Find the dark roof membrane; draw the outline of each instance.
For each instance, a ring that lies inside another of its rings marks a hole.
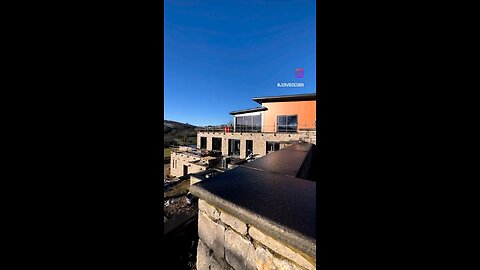
[[[316,93],[310,93],[308,94],[285,95],[280,96],[260,97],[254,97],[253,100],[254,101],[260,104],[267,102],[275,102],[296,101],[316,100]]]
[[[316,181],[309,180],[298,177],[309,176],[310,171],[318,169],[309,160],[312,156],[315,145],[303,143],[290,146],[271,153],[256,160],[227,171],[216,176],[190,186],[190,193],[210,204],[234,215],[243,221],[252,225],[265,232],[269,232],[270,236],[316,259]]]

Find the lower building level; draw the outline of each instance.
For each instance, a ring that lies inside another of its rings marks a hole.
[[[303,141],[309,143],[316,144],[316,131],[301,131],[293,133],[273,133],[257,132],[259,133],[223,132],[213,131],[197,133],[197,149],[193,149],[189,147],[181,147],[177,150],[173,150],[171,154],[170,173],[170,177],[180,177],[204,171],[213,168],[220,168],[224,170],[232,168],[236,166],[235,164],[243,162],[250,156],[257,158],[267,155],[267,154],[284,148],[294,143]],[[228,157],[227,161],[223,157]]]
[[[230,156],[245,159],[251,154],[256,155],[260,157],[289,145],[293,142],[303,141],[309,143],[316,144],[316,131],[299,131],[301,132],[289,133],[273,133],[255,132],[251,133],[245,132],[242,133],[238,132],[198,132],[197,137],[197,145],[198,149],[221,152],[221,155],[226,156]]]

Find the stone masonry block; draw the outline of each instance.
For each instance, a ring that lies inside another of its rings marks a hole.
[[[258,270],[301,270],[303,269],[290,262],[286,260],[280,259],[275,257],[267,250],[261,247],[257,247],[255,251],[256,257],[255,263]]]
[[[265,234],[254,227],[250,227],[248,232],[250,236],[272,250],[280,255],[285,257],[293,261],[303,267],[310,270],[316,269],[315,265],[310,262],[301,255],[291,249],[285,245],[279,242],[273,238]]]
[[[211,249],[212,249],[218,258],[224,258],[224,250],[225,234],[224,236],[225,229],[223,226],[211,220],[207,215],[202,212],[198,212],[198,234],[200,239]]]
[[[200,239],[198,242],[197,250],[197,254],[196,269],[199,270],[223,269],[218,263],[211,255],[210,252],[210,248],[204,244]]]
[[[255,248],[251,242],[245,239],[241,236],[235,232],[231,230],[226,230],[225,235],[225,256],[227,263],[237,270],[256,270],[255,261]]]
[[[238,232],[243,235],[246,235],[247,233],[247,225],[243,222],[237,218],[227,213],[222,211],[220,217],[221,221],[232,227],[232,228]]]
[[[258,247],[255,251],[256,257],[255,261],[256,267],[259,270],[276,270],[276,268],[273,261],[273,255],[265,249],[263,248]]]
[[[289,261],[282,259],[281,259],[274,257],[273,260],[273,262],[276,267],[276,269],[281,270],[303,270],[302,268],[294,264]]]
[[[205,213],[213,219],[216,220],[220,218],[220,211],[214,207],[203,200],[200,199],[198,203],[199,210],[204,212]]]

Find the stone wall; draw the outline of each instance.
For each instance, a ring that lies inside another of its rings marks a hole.
[[[200,160],[200,158],[195,156],[190,155],[185,153],[172,151],[171,155],[170,168],[170,175],[177,177],[183,176],[184,165],[188,165],[188,173],[194,173],[206,170],[206,167],[200,165],[189,163],[196,160]]]
[[[198,132],[197,135],[198,148],[200,148],[200,137],[207,137],[207,150],[212,150],[212,138],[222,138],[222,155],[228,155],[228,139],[240,139],[240,158],[246,158],[246,140],[253,140],[253,153],[262,156],[266,155],[266,149],[267,141],[279,142],[296,141],[303,140],[316,145],[316,131],[301,131],[297,133],[236,133],[214,132]]]
[[[300,135],[300,140],[301,140],[308,143],[315,144],[316,146],[316,130],[314,131],[302,131],[298,132],[302,135]]]
[[[316,260],[313,258],[301,253],[273,238],[266,233],[253,226],[222,210],[214,207],[201,199],[199,201],[198,224],[198,230],[199,240],[197,250],[197,261],[196,268],[200,270],[223,269],[233,269],[237,270],[244,269],[303,269],[316,269]]]

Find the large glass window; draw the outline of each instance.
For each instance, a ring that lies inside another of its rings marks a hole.
[[[279,146],[280,146],[278,142],[273,142],[267,141],[266,144],[266,152],[267,154],[271,152],[279,150]]]
[[[252,116],[246,116],[245,115],[244,120],[245,131],[251,131],[248,129],[251,129],[253,123]]]
[[[298,116],[296,115],[282,115],[277,117],[277,132],[295,132],[297,131],[298,123]]]
[[[296,132],[297,130],[297,125],[298,127],[297,120],[297,115],[292,115],[294,116],[287,116],[286,119],[286,130],[290,132]]]
[[[250,132],[254,131],[259,132],[261,131],[261,115],[253,115],[249,116],[243,116],[235,117],[235,131],[238,132]]]
[[[231,156],[240,156],[240,140],[236,139],[229,139],[228,142],[229,142],[228,149],[228,155]]]
[[[247,157],[251,154],[253,154],[253,140],[246,140],[246,157]]]
[[[205,137],[201,137],[200,145],[200,149],[206,149],[207,147],[207,138]]]
[[[260,132],[261,130],[261,115],[254,115],[253,118],[253,125],[252,127],[254,131],[256,131]]]
[[[222,149],[222,138],[212,138],[212,150],[219,151],[221,152],[222,151],[221,147]]]
[[[235,131],[240,132],[244,131],[243,128],[244,118],[242,117],[235,117],[236,123]]]

